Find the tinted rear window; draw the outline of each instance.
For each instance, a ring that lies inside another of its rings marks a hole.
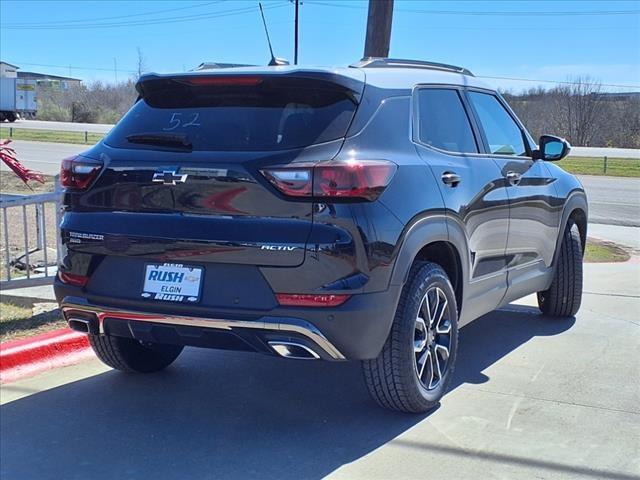
[[[147,89],[143,98],[136,103],[104,140],[108,145],[119,148],[138,148],[155,149],[167,147],[130,142],[127,138],[133,135],[177,135],[186,137],[194,150],[277,150],[298,148],[337,139],[345,135],[356,108],[356,104],[345,89],[329,82],[306,79],[267,79],[256,85],[195,86],[173,81],[162,80],[156,87]]]
[[[434,147],[452,152],[469,153],[478,153],[478,149],[469,120],[457,91],[450,89],[425,88],[418,91],[419,137],[421,142]]]

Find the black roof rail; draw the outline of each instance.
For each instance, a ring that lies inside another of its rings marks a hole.
[[[413,68],[419,68],[448,71],[466,75],[473,76],[472,72],[465,68],[453,65],[427,61],[389,58],[383,57],[364,57],[362,60],[349,66],[356,68]]]

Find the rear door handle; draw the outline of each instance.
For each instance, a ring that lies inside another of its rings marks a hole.
[[[457,174],[454,172],[444,172],[441,177],[443,183],[452,187],[456,187],[460,182],[461,181],[461,177]]]
[[[515,186],[519,184],[523,176],[519,173],[511,171],[507,172],[506,177],[510,185]]]

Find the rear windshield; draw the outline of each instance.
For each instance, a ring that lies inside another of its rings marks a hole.
[[[181,138],[190,149],[214,151],[221,150],[277,150],[298,148],[337,139],[345,135],[356,108],[356,104],[348,92],[342,87],[329,82],[306,79],[262,79],[253,85],[194,85],[173,80],[163,80],[149,87],[145,85],[143,98],[138,101],[106,137],[105,144],[118,148],[168,149],[172,147],[153,141],[139,141],[140,136],[151,136],[155,139],[164,137]]]

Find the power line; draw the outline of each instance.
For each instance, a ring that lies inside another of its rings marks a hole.
[[[137,70],[130,70],[111,68],[89,67],[80,67],[68,65],[41,64],[37,63],[18,62],[14,62],[22,65],[33,66],[55,68],[60,68],[76,70],[89,71],[105,71],[114,72],[114,71],[126,73],[137,73]]]
[[[397,8],[393,10],[400,12],[421,13],[440,15],[454,15],[477,16],[597,16],[620,15],[635,15],[640,14],[640,9],[626,10],[609,10],[587,11],[490,11],[474,11],[452,10],[415,9],[407,8]],[[323,6],[342,8],[362,9],[367,7],[363,5],[325,2],[312,0],[308,0],[308,4]]]
[[[1,27],[5,29],[38,30],[59,30],[80,29],[113,28],[131,26],[141,26],[187,22],[226,17],[256,12],[255,6],[250,6],[236,9],[207,13],[174,17],[167,17],[155,19],[141,20],[126,22],[100,23],[93,24],[75,25],[43,26],[28,26],[24,27],[6,26]],[[285,3],[280,5],[269,5],[264,8],[270,10],[286,6]]]
[[[222,2],[227,0],[217,0],[200,4],[181,7],[134,14],[122,15],[106,17],[97,17],[81,19],[63,20],[59,20],[43,22],[27,23],[12,23],[6,24],[13,27],[24,26],[44,26],[60,24],[81,23],[92,21],[100,21],[143,16],[154,15],[176,11],[203,7]]]
[[[617,31],[624,30],[632,30],[637,31],[639,27],[633,26],[575,26],[571,25],[555,26],[548,26],[536,26],[536,31],[546,30],[547,31],[602,31],[613,30]],[[444,25],[440,23],[436,26],[429,26],[428,31],[439,30],[462,30],[491,32],[496,31],[522,31],[522,26],[503,26],[505,25],[486,27],[488,26],[474,26]],[[326,23],[332,26],[338,25],[352,27],[353,22],[347,19],[339,19],[330,18],[326,19],[319,19],[320,22]],[[393,25],[393,30],[407,30],[414,28],[407,25]]]
[[[489,79],[508,80],[535,83],[547,83],[558,84],[577,85],[581,85],[581,82],[571,81],[546,80],[536,79],[530,79],[509,77],[495,76],[490,76],[474,75],[478,78]],[[640,85],[629,85],[613,84],[609,84],[594,82],[600,86],[609,87],[621,88],[634,89],[640,89]]]
[[[12,29],[47,30],[74,29],[83,29],[106,28],[110,28],[128,26],[140,26],[182,22],[224,17],[246,13],[251,11],[255,11],[255,7],[244,7],[242,8],[210,13],[203,13],[199,14],[174,17],[166,17],[154,19],[137,20],[121,22],[101,23],[77,25],[71,25],[45,26],[41,27],[37,26],[18,27],[8,26],[4,26],[1,28]]]

